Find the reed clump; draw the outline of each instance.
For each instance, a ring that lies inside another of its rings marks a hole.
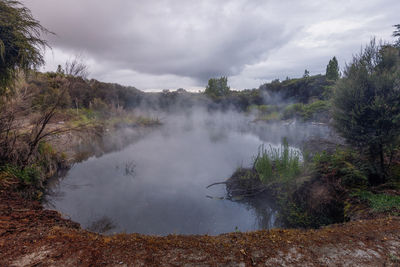
[[[290,148],[286,138],[284,138],[281,146],[278,148],[272,147],[270,144],[267,148],[264,144],[259,147],[258,153],[254,161],[253,165],[253,169],[255,169],[258,174],[261,181],[266,184],[277,181],[289,181],[295,178],[301,171],[300,152],[294,149]]]

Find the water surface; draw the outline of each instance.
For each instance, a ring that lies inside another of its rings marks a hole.
[[[259,146],[263,143],[278,145],[283,136],[292,136],[293,141],[303,139],[307,135],[320,133],[314,129],[303,136],[293,125],[258,126],[249,122],[248,118],[240,116],[236,113],[214,114],[203,112],[198,114],[175,116],[164,119],[164,125],[121,150],[98,157],[93,157],[84,162],[74,165],[65,177],[54,180],[49,187],[51,193],[47,197],[48,207],[56,209],[73,220],[81,223],[82,227],[95,231],[112,233],[119,232],[165,235],[173,233],[178,234],[216,234],[234,231],[247,231],[274,227],[276,223],[276,214],[268,200],[260,199],[251,204],[222,199],[226,194],[224,184],[205,189],[209,184],[227,179],[240,166],[249,166]]]

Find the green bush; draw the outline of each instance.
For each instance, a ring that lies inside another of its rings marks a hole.
[[[303,106],[302,114],[301,115],[304,120],[307,120],[312,119],[319,116],[324,112],[328,112],[330,105],[328,101],[318,100],[310,104],[308,104]]]
[[[330,180],[339,180],[342,185],[348,188],[366,188],[368,185],[367,171],[364,166],[364,162],[356,152],[349,150],[343,150],[337,149],[334,154],[329,154],[325,152],[319,153],[316,154],[313,159],[315,166],[315,168],[318,174]]]

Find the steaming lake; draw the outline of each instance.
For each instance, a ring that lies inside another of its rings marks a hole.
[[[173,234],[208,234],[213,235],[237,230],[244,231],[270,228],[276,226],[276,214],[267,199],[258,199],[252,203],[235,202],[221,198],[226,196],[225,185],[216,185],[206,190],[206,185],[228,179],[238,166],[249,166],[259,146],[263,143],[278,145],[284,135],[295,143],[311,135],[326,134],[327,129],[320,126],[308,126],[288,124],[272,125],[250,123],[248,118],[240,116],[235,113],[220,113],[212,114],[203,113],[163,118],[163,126],[155,129],[119,151],[92,158],[73,166],[66,176],[52,181],[49,186],[49,193],[46,197],[48,208],[56,209],[66,216],[79,223],[85,228],[94,231],[111,233],[120,232],[162,235]]]

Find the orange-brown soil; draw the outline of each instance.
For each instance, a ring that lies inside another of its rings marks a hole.
[[[171,235],[163,237],[134,234],[122,234],[105,236],[89,232],[80,228],[78,224],[62,218],[58,212],[43,209],[39,202],[23,199],[20,195],[9,188],[2,186],[0,190],[0,266],[291,266],[295,265],[310,266],[400,266],[400,218],[396,217],[359,221],[326,227],[318,230],[283,230],[277,229],[244,233],[232,233],[215,236],[193,236]]]

